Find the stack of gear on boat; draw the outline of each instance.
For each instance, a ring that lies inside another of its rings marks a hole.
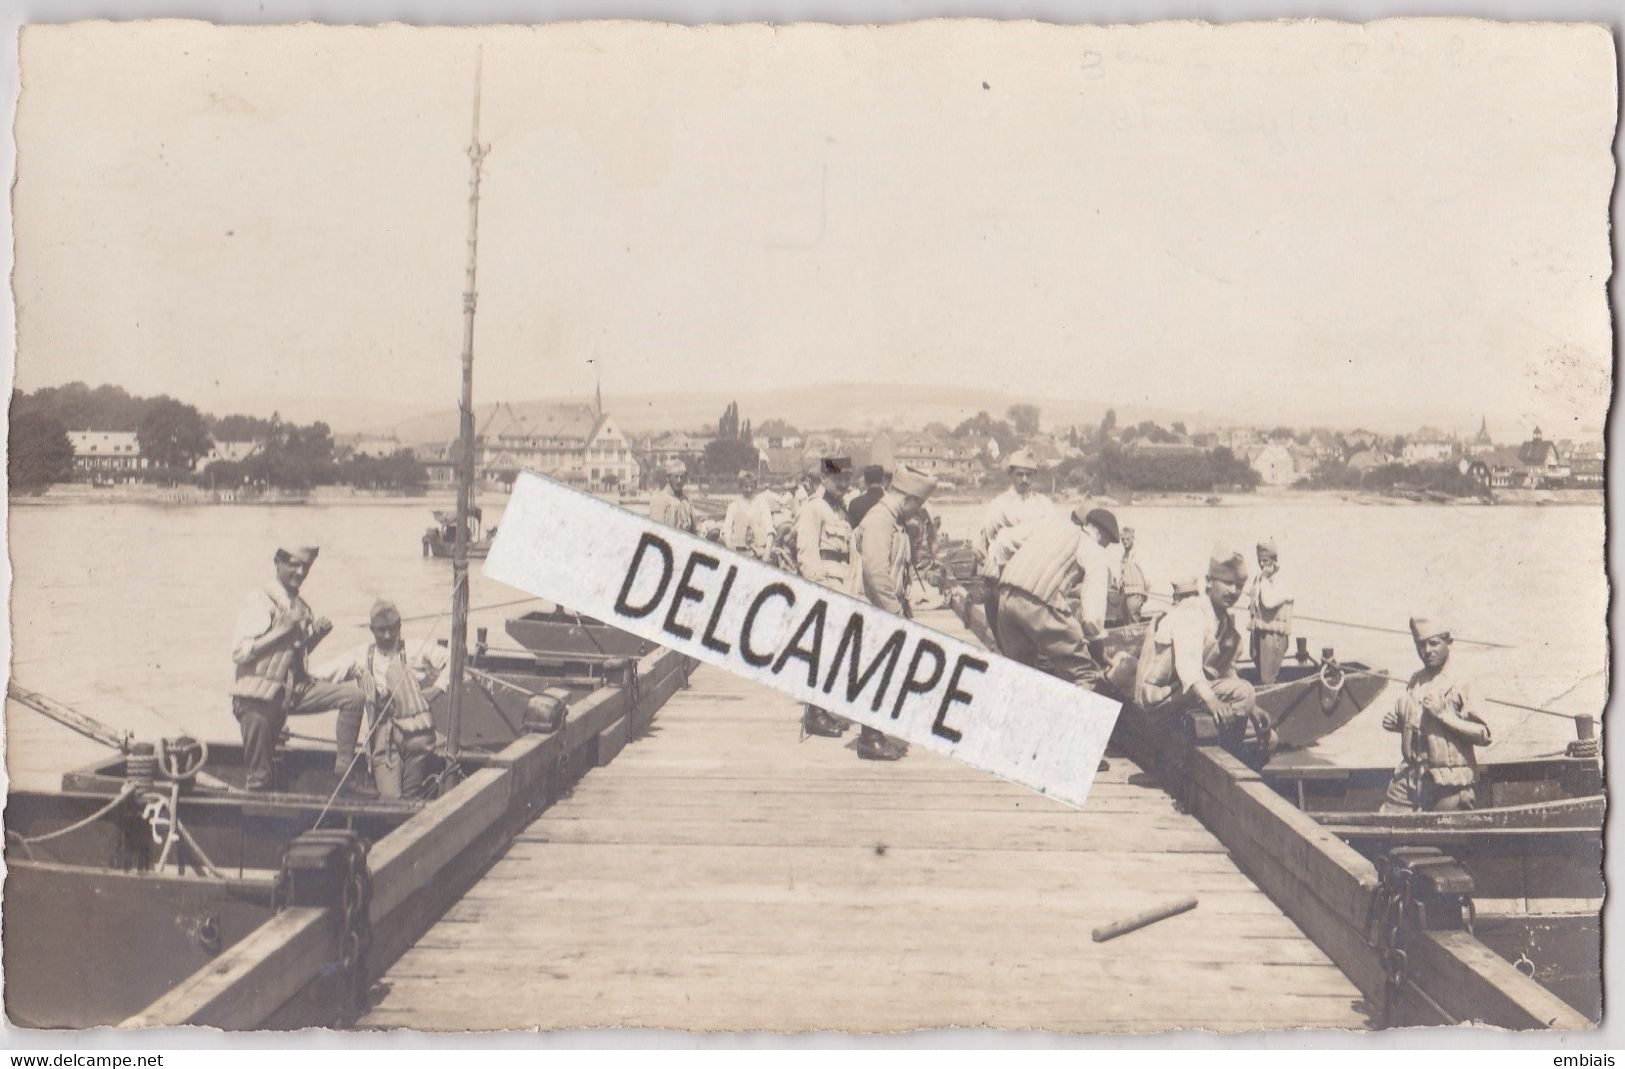
[[[362,689],[353,683],[324,682],[313,679],[308,669],[308,654],[333,629],[327,618],[316,618],[299,591],[320,550],[314,546],[283,546],[275,552],[276,581],[250,594],[237,621],[232,651],[236,677],[231,690],[233,714],[239,724],[243,740],[247,790],[272,790],[274,753],[287,717],[338,711],[336,771],[344,772],[358,740],[363,704]]]
[[[1243,554],[1221,545],[1214,548],[1208,567],[1205,597],[1194,597],[1193,582],[1175,586],[1175,604],[1148,629],[1137,659],[1114,666],[1113,679],[1124,683],[1132,666],[1133,700],[1143,708],[1171,713],[1203,708],[1214,718],[1222,746],[1241,755],[1249,726],[1254,732],[1254,759],[1261,764],[1275,748],[1275,734],[1267,715],[1257,705],[1255,688],[1237,675],[1234,663],[1242,640],[1231,612],[1248,578]]]
[[[1268,539],[1256,545],[1260,572],[1252,580],[1245,600],[1250,611],[1253,658],[1258,667],[1260,683],[1268,686],[1276,682],[1290,643],[1294,598],[1279,570],[1279,549],[1274,539]]]
[[[436,736],[429,710],[431,702],[445,691],[443,680],[449,661],[448,652],[437,644],[425,644],[410,658],[401,635],[401,616],[393,603],[379,599],[370,610],[369,623],[373,637],[314,674],[333,683],[355,682],[361,688],[369,733],[367,751],[376,792],[384,798],[424,798],[435,762]],[[367,790],[364,768],[352,769],[345,783],[358,779],[362,794]],[[338,755],[347,768],[354,763],[353,735],[351,753]]]
[[[914,542],[908,529],[909,520],[919,518],[926,502],[936,488],[935,478],[906,464],[898,468],[880,499],[867,509],[852,536],[852,551],[857,560],[857,593],[877,607],[904,617],[912,617],[909,595],[908,572],[914,553]],[[893,761],[907,754],[907,743],[887,737],[876,729],[865,726],[858,741],[859,757]]]
[[[1450,661],[1452,638],[1450,627],[1435,615],[1421,614],[1411,617],[1410,628],[1423,668],[1414,673],[1383,719],[1383,728],[1401,734],[1402,760],[1390,780],[1381,812],[1455,811],[1476,808],[1477,765],[1475,747],[1491,744],[1491,730],[1477,711],[1472,687]]]

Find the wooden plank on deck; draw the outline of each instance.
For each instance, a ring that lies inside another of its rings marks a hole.
[[[708,1029],[883,1031],[959,1024],[1090,1032],[1367,1026],[1359,992],[1237,868],[1219,844],[1129,761],[1115,757],[1081,812],[917,749],[898,764],[861,762],[847,739],[799,738],[799,705],[718,670],[704,666],[662,709],[654,724],[525,831],[478,884],[391,969],[364,1027],[442,1030],[627,1026]],[[1199,909],[1101,945],[1090,942],[1090,928],[1180,893],[1200,896]]]

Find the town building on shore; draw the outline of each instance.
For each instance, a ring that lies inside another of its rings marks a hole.
[[[1373,446],[1358,450],[1351,455],[1347,462],[1348,470],[1363,474],[1368,473],[1378,468],[1395,463],[1395,458],[1379,446]]]
[[[1537,427],[1529,440],[1516,447],[1497,447],[1473,457],[1468,466],[1468,474],[1481,486],[1492,489],[1511,488],[1547,488],[1567,486],[1572,473],[1570,465],[1554,442],[1544,439],[1541,429]],[[1585,467],[1589,478],[1591,467],[1589,460]],[[1595,485],[1600,485],[1600,473]]]
[[[349,457],[356,458],[385,459],[406,448],[399,438],[392,435],[359,434],[340,444],[347,447]]]
[[[1402,461],[1407,465],[1448,463],[1458,454],[1458,443],[1434,428],[1425,427],[1406,439],[1400,453]]]
[[[138,478],[137,473],[149,467],[149,461],[142,456],[137,434],[133,432],[93,431],[68,431],[68,438],[73,450],[73,471],[76,479],[87,481],[100,481],[133,482]]]
[[[1482,455],[1491,451],[1496,448],[1487,428],[1487,417],[1481,417],[1481,425],[1477,433],[1463,444],[1463,452],[1469,457]]]
[[[712,436],[692,434],[675,431],[644,437],[636,443],[635,451],[645,482],[652,484],[659,482],[667,465],[673,461],[683,462],[692,476],[700,472],[706,447],[713,440]]]
[[[1575,487],[1592,488],[1601,488],[1604,484],[1605,451],[1603,445],[1599,443],[1577,446],[1566,455],[1570,470],[1570,484]]]
[[[793,447],[785,446],[769,446],[762,449],[763,465],[763,477],[770,486],[778,487],[788,485],[798,478],[807,468],[802,449],[799,444]]]
[[[975,443],[925,432],[916,432],[897,436],[890,449],[896,466],[908,465],[933,476],[940,482],[946,479],[957,485],[965,485],[975,482],[982,469],[979,459],[979,449]]]
[[[526,407],[523,411],[504,401],[476,415],[474,465],[477,479],[511,483],[521,470],[532,470],[564,482],[595,489],[638,484],[640,469],[630,442],[611,417],[596,406],[587,404],[567,404]],[[419,451],[432,486],[455,485],[455,441]]]
[[[1237,456],[1244,456],[1249,449],[1266,444],[1263,434],[1255,428],[1247,427],[1225,427],[1214,432],[1213,439],[1215,446],[1228,449]]]
[[[241,463],[258,454],[262,448],[262,443],[251,440],[228,440],[226,441],[212,441],[210,450],[196,461],[193,467],[194,472],[204,472],[214,463]]]
[[[1266,445],[1255,445],[1246,449],[1244,455],[1249,465],[1259,476],[1260,484],[1269,487],[1289,487],[1298,477],[1297,467],[1288,444],[1282,441],[1273,441]]]

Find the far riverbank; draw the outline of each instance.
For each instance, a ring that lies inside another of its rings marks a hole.
[[[167,487],[145,484],[98,487],[81,484],[61,484],[35,495],[13,495],[9,501],[14,508],[89,503],[144,504],[162,507],[316,507],[340,505],[348,507],[391,507],[418,505],[430,510],[451,508],[455,502],[454,490],[437,488],[417,494],[384,493],[339,486],[318,487],[307,494],[281,493],[227,500],[195,487]],[[1484,507],[1490,503],[1475,497],[1415,501],[1393,495],[1366,491],[1266,488],[1244,493],[1116,493],[1090,499],[1074,491],[1053,494],[1057,501],[1072,504],[1088,500],[1107,507],[1132,506],[1137,508],[1250,507],[1323,501],[1386,507]],[[1605,498],[1603,489],[1496,489],[1494,504],[1522,506],[1603,506]],[[956,490],[938,494],[932,499],[939,504],[973,505],[992,499],[1003,487],[992,486],[973,491]],[[508,494],[503,490],[481,488],[475,496],[482,508],[505,505]],[[601,498],[635,508],[649,500],[647,491],[626,498],[600,493]]]

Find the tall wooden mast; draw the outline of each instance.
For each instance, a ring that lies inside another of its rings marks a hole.
[[[450,646],[449,715],[446,747],[454,759],[459,753],[464,686],[464,671],[467,654],[467,621],[469,604],[468,561],[469,520],[474,472],[474,424],[472,390],[475,313],[477,301],[477,254],[481,166],[488,149],[480,144],[479,134],[483,49],[477,61],[471,140],[468,150],[471,166],[470,174],[468,252],[463,308],[462,384],[459,408],[460,428],[457,474],[457,505],[453,565],[453,598]]]

